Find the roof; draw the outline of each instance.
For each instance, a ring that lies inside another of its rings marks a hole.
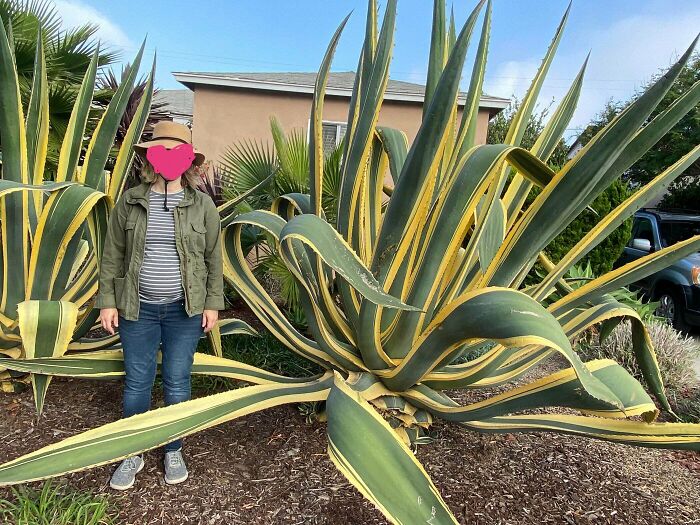
[[[670,211],[661,211],[644,208],[639,211],[642,212],[646,212],[657,216],[660,221],[667,222],[700,222],[700,215],[694,214],[688,210]]]
[[[167,112],[174,117],[178,116],[191,118],[193,114],[193,92],[188,89],[178,89],[176,90],[158,90],[154,95],[153,99],[154,103],[159,103],[164,104],[163,110]]]
[[[174,78],[190,89],[198,84],[247,89],[301,93],[313,93],[317,72],[276,72],[272,73],[258,72],[173,72]],[[384,99],[413,102],[423,102],[425,86],[421,84],[389,79],[385,94]],[[353,88],[355,77],[354,71],[329,73],[326,94],[331,95],[349,97]],[[509,99],[483,94],[480,103],[481,107],[490,108],[496,113],[509,105]],[[466,93],[460,93],[459,99],[462,104],[466,97]]]

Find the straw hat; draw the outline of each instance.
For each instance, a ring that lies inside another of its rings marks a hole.
[[[134,145],[135,151],[145,157],[147,149],[152,146],[161,145],[169,149],[185,143],[192,144],[192,136],[191,131],[186,125],[170,121],[160,121],[154,125],[151,140]],[[205,158],[203,154],[195,149],[195,159],[193,163],[196,167],[200,165],[204,162]]]

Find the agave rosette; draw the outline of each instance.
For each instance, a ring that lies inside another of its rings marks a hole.
[[[51,376],[37,373],[27,375],[18,361],[61,357],[70,353],[120,348],[118,334],[95,339],[85,336],[94,327],[99,311],[93,307],[98,284],[98,266],[110,211],[121,193],[134,156],[132,145],[140,138],[147,121],[152,98],[155,61],[110,172],[105,169],[121,120],[133,90],[143,51],[142,46],[101,116],[97,128],[86,143],[84,136],[93,101],[100,49],[95,49],[78,93],[61,147],[55,180],[44,181],[49,135],[49,97],[42,37],[37,42],[31,97],[26,117],[21,104],[19,83],[13,53],[12,38],[0,28],[0,134],[2,138],[2,177],[0,181],[0,219],[2,244],[0,286],[0,357],[9,358],[0,361],[0,384],[3,390],[16,390],[29,380],[32,384],[37,411],[41,413]],[[208,337],[219,354],[221,333],[254,333],[250,327],[238,320],[227,320],[219,323]],[[220,209],[223,218],[230,216],[231,203]]]
[[[380,29],[375,0],[370,0],[364,41],[349,109],[336,222],[326,222],[322,209],[323,151],[321,136],[324,93],[333,53],[345,21],[334,34],[318,73],[310,117],[309,195],[287,194],[274,200],[271,210],[242,213],[229,221],[224,233],[225,275],[266,327],[291,350],[328,370],[320,377],[291,380],[212,355],[199,371],[237,377],[254,385],[121,420],[65,440],[0,466],[1,484],[44,478],[103,464],[264,408],[292,402],[325,401],[330,457],[345,476],[392,521],[398,523],[453,523],[457,522],[408,444],[419,441],[435,417],[481,432],[552,431],[645,446],[700,450],[700,425],[653,422],[658,412],[656,404],[638,381],[612,360],[581,361],[569,341],[596,323],[605,331],[624,318],[633,321],[634,351],[648,388],[662,409],[669,409],[651,342],[637,313],[609,294],[700,248],[699,236],[661,250],[572,289],[563,277],[596,245],[700,156],[698,146],[602,219],[557,265],[548,260],[542,250],[596,197],[700,101],[700,85],[696,85],[650,122],[648,117],[667,92],[694,48],[695,42],[675,65],[557,172],[545,163],[572,117],[583,81],[585,63],[530,152],[518,146],[563,32],[567,11],[509,130],[505,144],[477,145],[476,124],[488,48],[491,5],[480,2],[459,33],[446,20],[443,0],[435,2],[423,122],[410,148],[403,132],[376,126],[388,76],[397,1],[389,0]],[[297,281],[309,331],[301,333],[288,320],[249,270],[241,240],[242,230],[252,225],[265,231]],[[460,406],[445,390],[488,388],[511,383],[556,352],[568,362],[568,367],[530,382],[521,382],[479,402]],[[24,369],[47,374],[100,376],[107,357],[96,354],[22,362]],[[463,113],[458,112],[459,85],[469,41],[483,10],[483,21]],[[523,286],[523,281],[538,260],[547,274],[535,285]],[[494,345],[478,358],[467,360],[462,356],[489,341]],[[384,198],[384,173],[388,170],[395,183],[388,204]],[[110,355],[111,375],[121,374],[118,355]],[[528,207],[526,196],[535,185],[542,189]]]
[[[49,99],[46,64],[41,33],[37,42],[31,97],[25,118],[21,102],[18,78],[13,53],[12,39],[0,28],[0,52],[2,63],[0,75],[0,103],[3,164],[0,182],[0,206],[2,233],[2,269],[0,315],[0,357],[33,359],[59,357],[70,351],[113,346],[119,340],[116,336],[100,340],[88,340],[83,337],[93,327],[98,311],[92,308],[97,287],[98,265],[110,209],[121,191],[125,175],[133,155],[131,147],[143,129],[150,104],[152,89],[152,74],[110,176],[104,169],[113,142],[119,118],[123,111],[141,59],[142,49],[138,53],[134,66],[128,71],[87,144],[83,161],[79,164],[84,145],[84,135],[91,107],[100,49],[95,50],[78,93],[61,147],[57,171],[54,180],[44,181],[48,149],[49,125]],[[40,413],[50,376],[34,374],[25,378],[31,378],[37,409]],[[23,383],[13,370],[9,370],[0,363],[3,390],[13,390]]]

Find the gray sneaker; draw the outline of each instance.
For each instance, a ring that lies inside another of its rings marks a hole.
[[[165,483],[172,485],[184,482],[188,477],[188,472],[182,455],[181,448],[176,451],[168,452],[165,453],[164,463],[165,471]]]
[[[130,488],[134,485],[136,474],[142,470],[144,466],[144,461],[141,456],[134,456],[124,460],[116,470],[112,476],[110,482],[110,488],[117,490],[126,490]]]

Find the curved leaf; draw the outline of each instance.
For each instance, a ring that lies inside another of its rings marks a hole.
[[[323,401],[327,398],[334,378],[328,374],[321,379],[293,385],[285,384],[258,385],[225,392],[169,406],[116,421],[103,426],[68,438],[6,463],[0,466],[0,486],[22,483],[49,478],[109,463],[168,443],[173,440],[266,408],[293,402]]]
[[[457,523],[429,476],[408,448],[380,415],[336,373],[334,382],[326,404],[328,423],[328,452],[334,464],[347,479],[393,523],[402,524],[427,523]]]

